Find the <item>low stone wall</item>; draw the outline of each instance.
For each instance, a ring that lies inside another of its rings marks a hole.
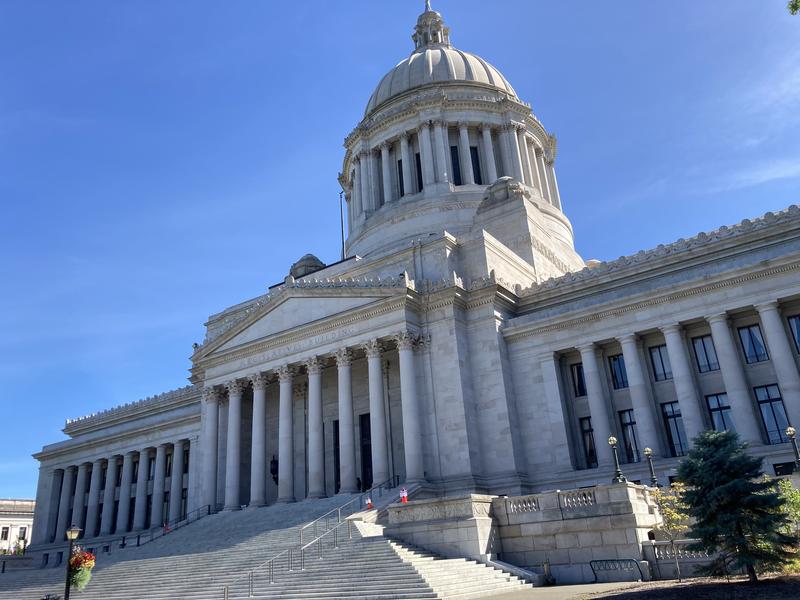
[[[594,560],[631,559],[640,563],[644,577],[649,578],[648,565],[642,561],[642,545],[659,519],[656,507],[646,487],[628,483],[624,484],[604,485],[579,490],[550,492],[527,496],[495,499],[492,503],[492,512],[498,524],[502,547],[501,559],[524,568],[534,568],[546,562],[550,562],[551,572],[559,583],[591,582],[595,579],[589,562]],[[635,569],[631,571],[612,571],[597,574],[599,581],[612,580],[639,579],[639,572]]]
[[[0,574],[11,571],[34,568],[34,559],[30,556],[26,555],[22,556],[14,555],[0,555]]]
[[[678,569],[676,565],[676,557],[680,568],[681,577],[690,577],[696,575],[699,567],[708,565],[713,560],[714,556],[702,551],[689,550],[688,547],[696,540],[676,540],[673,545],[667,541],[650,541],[644,542],[642,547],[643,555],[650,565],[651,571],[655,579],[676,579],[678,575]]]

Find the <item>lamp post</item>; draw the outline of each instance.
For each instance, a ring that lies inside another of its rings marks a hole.
[[[64,600],[69,600],[70,596],[70,559],[73,551],[74,543],[80,534],[82,530],[74,525],[72,525],[66,532],[66,536],[69,541],[69,549],[66,564],[66,578]]]
[[[628,482],[621,470],[619,461],[617,445],[617,438],[611,435],[608,439],[608,443],[611,447],[613,451],[614,458],[615,464],[615,474],[612,483],[624,483]]]
[[[800,472],[800,451],[796,438],[796,429],[790,425],[786,430],[785,433],[792,443],[795,456],[795,470]]]
[[[656,475],[652,458],[653,454],[653,450],[647,446],[643,451],[648,462],[650,473],[650,482],[652,487],[659,487],[659,483]]]

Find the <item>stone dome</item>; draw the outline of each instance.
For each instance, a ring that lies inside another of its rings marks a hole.
[[[513,88],[500,71],[479,56],[454,48],[450,43],[449,29],[444,23],[442,16],[433,10],[426,3],[426,10],[419,18],[413,38],[416,45],[415,51],[407,58],[399,63],[384,76],[370,98],[365,113],[367,115],[384,102],[411,90],[431,84],[464,83],[475,84],[502,91],[517,100],[518,98]]]

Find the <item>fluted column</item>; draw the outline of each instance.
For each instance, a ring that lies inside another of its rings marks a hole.
[[[240,506],[240,475],[241,453],[241,406],[244,387],[243,383],[238,381],[231,381],[226,384],[228,389],[229,401],[227,431],[226,460],[225,510],[238,510]]]
[[[75,487],[76,466],[68,466],[64,471],[62,486],[60,495],[58,512],[54,537],[55,542],[63,541],[66,537],[66,531],[71,525],[69,518],[70,506]]]
[[[607,441],[611,434],[610,422],[605,394],[603,388],[601,376],[602,371],[598,360],[596,346],[592,343],[577,348],[581,355],[592,427],[594,433],[595,449],[597,456],[598,466],[607,466],[612,464],[613,460],[612,451]]]
[[[106,475],[104,493],[103,508],[101,516],[100,533],[103,536],[112,534],[114,529],[114,524],[113,520],[116,484],[118,469],[117,456],[111,456],[107,462]]]
[[[706,318],[710,325],[713,343],[736,429],[744,441],[754,444],[761,445],[763,441],[759,426],[759,420],[743,368],[730,328],[727,314],[723,313]]]
[[[313,357],[305,363],[308,377],[308,474],[309,490],[307,496],[311,498],[320,498],[325,497],[324,463],[323,424],[322,389],[322,365],[317,357]]]
[[[468,129],[468,124],[463,122],[459,124],[459,152],[461,165],[462,181],[464,185],[472,185],[476,182],[472,163]]]
[[[403,429],[406,475],[406,482],[412,482],[423,481],[425,477],[420,417],[419,412],[416,368],[414,352],[415,335],[409,332],[402,332],[394,336],[398,350],[400,374],[402,418]]]
[[[543,196],[549,203],[553,204],[553,201],[551,197],[549,180],[547,170],[547,166],[543,150],[536,157],[537,163],[537,167],[541,175],[542,181],[542,189],[541,189]]]
[[[694,380],[682,330],[678,323],[660,328],[665,336],[667,349],[673,373],[673,381],[685,431],[687,435],[689,443],[700,433],[705,429],[700,408],[700,400]]]
[[[560,194],[556,173],[555,169],[554,162],[549,163],[550,174],[550,183],[551,187],[552,197],[551,201],[554,206],[560,210],[562,209]]]
[[[151,516],[150,521],[150,528],[161,527],[164,522],[164,513],[163,509],[165,494],[166,460],[166,444],[160,444],[156,449],[156,455],[154,473]]]
[[[524,126],[517,129],[518,146],[519,152],[521,158],[522,164],[521,163],[525,183],[530,186],[534,186],[534,180],[530,160],[530,156],[528,150],[528,146],[526,132]]]
[[[422,168],[422,176],[424,186],[429,186],[435,183],[434,161],[430,135],[430,128],[429,123],[425,122],[420,125],[418,131],[418,135],[420,150],[420,160]]]
[[[253,387],[252,447],[251,452],[251,474],[250,507],[259,507],[266,505],[266,479],[267,475],[266,446],[266,392],[268,381],[266,374],[258,373],[250,377]]]
[[[436,161],[436,178],[439,183],[447,183],[450,181],[449,172],[449,146],[446,139],[446,130],[442,121],[438,120],[434,122],[434,130]]]
[[[372,199],[370,189],[370,185],[368,167],[369,154],[366,152],[359,153],[359,169],[358,174],[360,185],[361,213],[368,213],[372,207]]]
[[[353,176],[351,198],[352,198],[351,209],[351,221],[355,223],[355,219],[362,213],[361,194],[361,186],[360,163],[359,157],[357,155],[353,157]]]
[[[382,174],[383,183],[384,203],[389,203],[394,199],[392,187],[392,173],[391,169],[389,144],[385,142],[380,145],[381,152]]]
[[[485,165],[487,173],[486,174],[487,179],[485,183],[490,185],[498,179],[498,173],[494,153],[494,148],[492,136],[492,131],[490,125],[483,125],[482,130],[482,135],[484,154]]]
[[[90,538],[96,537],[98,524],[100,497],[100,492],[102,477],[102,471],[103,459],[93,461],[87,506],[86,520],[84,528],[84,538]]]
[[[514,178],[519,181],[524,182],[522,171],[517,134],[517,128],[515,124],[511,123],[504,126],[502,132],[503,143],[500,150],[505,149],[503,158],[505,174]]]
[[[338,378],[338,400],[339,436],[340,493],[352,493],[358,491],[356,480],[355,438],[351,377],[351,366],[352,356],[347,348],[337,351],[335,355],[337,364]]]
[[[184,463],[184,440],[179,440],[173,443],[172,464],[170,479],[169,511],[168,518],[169,523],[174,524],[181,520],[182,515],[181,504],[182,506]]]
[[[288,366],[282,366],[277,371],[279,379],[279,453],[278,457],[279,463],[278,503],[294,502],[294,460],[292,394],[293,370]]]
[[[147,507],[147,494],[149,474],[149,457],[150,453],[149,449],[144,449],[139,452],[139,462],[135,496],[134,518],[133,527],[134,530],[141,530],[146,527]]]
[[[130,515],[131,489],[134,465],[133,462],[134,452],[128,452],[123,457],[122,473],[120,485],[116,527],[116,533],[121,534],[127,532]]]
[[[526,143],[526,148],[525,148],[528,158],[533,178],[534,184],[540,192],[543,199],[546,199],[542,181],[537,162],[536,151],[536,145],[531,141],[531,143]]]
[[[378,486],[389,479],[389,468],[386,423],[386,414],[384,400],[384,390],[383,371],[381,363],[382,349],[380,343],[375,339],[363,345],[368,361],[369,395],[371,446],[371,453],[373,476],[373,483]]]
[[[622,348],[624,361],[628,378],[630,396],[635,417],[637,432],[640,444],[640,452],[646,447],[651,447],[657,456],[662,454],[656,423],[649,379],[642,363],[637,335],[631,334],[618,338]]]
[[[404,133],[400,138],[401,149],[402,171],[404,195],[414,194],[414,185],[412,173],[412,160],[410,151],[408,135]]]
[[[203,395],[205,406],[205,415],[203,447],[203,476],[204,504],[209,505],[211,511],[215,511],[217,506],[218,449],[219,407],[219,392],[213,387],[204,388]]]
[[[86,490],[86,481],[88,474],[88,463],[83,463],[78,466],[73,507],[72,523],[79,528],[84,529],[85,521],[84,511]]]
[[[777,302],[769,302],[755,306],[760,316],[766,345],[770,356],[784,403],[790,424],[796,427],[800,427],[800,376],[794,357],[794,351],[790,344],[780,311]]]

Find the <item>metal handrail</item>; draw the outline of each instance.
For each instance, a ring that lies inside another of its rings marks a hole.
[[[253,586],[255,578],[255,572],[269,565],[269,583],[275,583],[275,561],[286,554],[289,555],[286,562],[291,572],[294,565],[294,548],[288,548],[274,556],[267,561],[262,563],[243,573],[237,577],[227,585],[222,588],[222,592],[224,600],[228,600],[228,596],[231,586],[247,576],[248,580],[247,584],[248,590],[247,595],[248,599],[253,597]]]
[[[164,522],[167,527],[163,527],[152,528],[148,531],[140,532],[135,534],[131,533],[111,540],[107,542],[100,541],[98,545],[111,547],[119,542],[119,548],[123,549],[129,545],[126,541],[135,537],[137,547],[148,543],[160,538],[202,518],[211,514],[211,509],[210,505],[206,505],[188,513],[184,518],[172,522],[168,521]],[[156,535],[159,531],[160,535]]]
[[[332,533],[333,535],[333,548],[338,548],[338,529],[346,524],[348,529],[347,533],[348,539],[352,539],[352,521],[348,519],[342,522],[341,522],[315,539],[303,546],[299,549],[300,555],[300,565],[301,570],[305,570],[305,554],[306,550],[317,543],[318,555],[319,560],[323,558],[322,548],[322,542],[325,537]]]

